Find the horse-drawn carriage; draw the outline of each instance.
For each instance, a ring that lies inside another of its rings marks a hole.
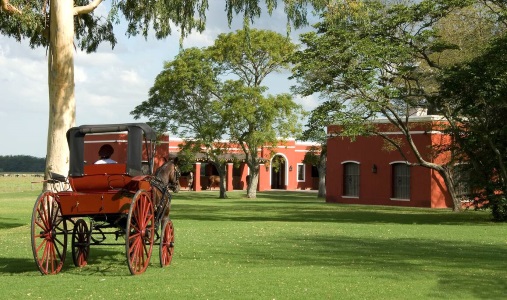
[[[68,236],[71,236],[72,259],[76,266],[81,267],[87,265],[91,245],[125,245],[128,268],[133,275],[143,273],[149,264],[154,244],[159,243],[160,266],[164,267],[171,263],[174,249],[174,228],[169,216],[171,197],[170,190],[177,192],[179,188],[177,167],[173,161],[167,161],[153,173],[156,138],[156,133],[145,123],[133,123],[131,124],[85,125],[68,129],[67,136],[70,153],[70,169],[67,177],[53,173],[48,184],[52,188],[41,193],[34,206],[31,223],[31,239],[34,258],[37,266],[42,274],[56,274],[61,270],[66,257]],[[126,160],[113,164],[95,164],[85,161],[85,136],[106,133],[127,133]],[[124,238],[124,243],[119,242]]]

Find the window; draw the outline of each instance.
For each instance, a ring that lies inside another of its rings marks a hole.
[[[201,177],[206,176],[206,173],[207,163],[201,163],[200,175]]]
[[[400,199],[410,199],[410,166],[405,163],[395,163],[392,165],[393,171],[393,198]]]
[[[455,192],[457,197],[460,197],[465,198],[470,196],[471,192],[470,183],[469,185],[470,179],[470,166],[466,164],[458,164],[460,165],[455,165],[453,169],[453,178],[455,186]]]
[[[297,181],[300,182],[304,182],[305,180],[305,165],[303,164],[297,164]]]
[[[318,178],[319,176],[319,174],[318,167],[312,165],[311,172],[311,177]]]
[[[359,197],[359,175],[360,177],[359,170],[359,164],[353,162],[343,163],[344,170],[344,174],[343,195],[351,197]]]

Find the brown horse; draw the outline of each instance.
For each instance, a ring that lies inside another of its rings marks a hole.
[[[217,175],[210,175],[208,178],[208,185],[207,189],[212,190],[213,187],[215,186],[219,187],[220,185],[220,177]]]
[[[153,190],[153,203],[155,208],[156,216],[157,220],[161,220],[162,217],[167,218],[169,215],[171,200],[170,190],[176,193],[179,192],[180,188],[179,180],[180,174],[178,166],[178,158],[175,158],[173,161],[165,159],[165,163],[156,170],[152,179],[150,182],[153,187],[156,187]]]

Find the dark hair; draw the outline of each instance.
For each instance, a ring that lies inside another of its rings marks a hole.
[[[112,146],[108,144],[105,144],[101,146],[98,153],[101,158],[110,158],[111,156],[114,152],[114,150]]]

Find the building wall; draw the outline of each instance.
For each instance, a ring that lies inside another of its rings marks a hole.
[[[115,150],[111,158],[119,163],[126,163],[127,159],[127,134],[89,134],[85,136],[84,157],[86,164],[92,164],[99,159],[98,151],[103,144],[110,144]],[[167,158],[169,155],[169,136],[163,136],[156,146],[156,152],[154,156],[154,169],[164,163],[163,158]],[[143,143],[143,160],[147,161],[148,157],[146,151],[145,145]]]
[[[288,190],[299,190],[318,189],[318,180],[312,178],[311,165],[302,164],[302,162],[306,154],[313,147],[319,146],[313,143],[298,142],[294,140],[289,140],[283,143],[269,151],[266,147],[258,150],[259,155],[267,159],[266,164],[260,166],[260,173],[259,178],[258,191],[268,190],[272,189],[272,183],[275,176],[283,177],[282,184],[276,188]],[[89,134],[85,136],[84,157],[86,164],[92,164],[99,159],[98,151],[103,144],[110,144],[115,150],[111,158],[119,163],[126,163],[127,157],[127,134],[116,133],[114,134]],[[161,136],[160,140],[156,146],[156,152],[154,158],[154,170],[164,163],[164,158],[177,156],[179,149],[179,145],[184,141],[177,138],[171,138],[166,134]],[[247,187],[246,178],[250,172],[248,167],[245,163],[241,163],[238,170],[233,170],[232,162],[228,167],[227,184],[227,190],[240,189],[245,191]],[[208,179],[209,175],[218,174],[213,170],[213,166],[204,162],[197,162],[194,166],[194,190],[205,190],[208,186]],[[280,156],[285,159],[285,163],[277,174],[271,164],[272,159],[276,155]],[[229,144],[229,153],[242,154],[242,149],[237,145]],[[298,180],[298,164],[301,164],[304,172],[304,180]],[[180,178],[180,183],[183,188],[188,188],[188,179],[185,175]],[[147,161],[147,157],[146,150],[144,150],[143,159]]]
[[[302,163],[306,154],[312,147],[319,146],[314,143],[299,142],[294,140],[289,140],[271,149],[263,148],[258,150],[259,156],[270,160],[263,165],[260,165],[259,172],[259,182],[257,190],[262,191],[272,189],[272,184],[275,180],[279,179],[282,183],[275,189],[296,190],[318,189],[318,180],[312,179],[311,166]],[[246,177],[250,172],[246,163],[241,163],[238,170],[228,172],[228,181],[233,183],[226,185],[231,189],[239,189],[246,190],[247,186],[246,181]],[[200,176],[200,185],[194,185],[195,190],[201,190],[208,186],[208,176],[214,174],[212,165],[205,164],[204,176]],[[179,151],[179,145],[184,141],[177,138],[170,138],[169,143],[169,150],[171,154],[177,154]],[[280,156],[284,158],[285,163],[277,173],[273,167],[271,162],[275,156]],[[243,153],[242,149],[237,145],[229,144],[229,153],[239,154]],[[298,180],[298,164],[303,164],[304,180]],[[233,177],[233,173],[240,174]],[[201,168],[204,164],[205,163],[201,163]],[[184,182],[181,183],[185,187]]]
[[[437,172],[425,167],[417,166],[410,167],[410,199],[397,199],[393,197],[393,163],[407,161],[402,155],[388,144],[384,139],[378,136],[361,136],[353,140],[336,136],[328,139],[328,153],[326,179],[327,202],[334,202],[360,204],[385,205],[440,208],[453,206],[441,177]],[[427,161],[440,163],[449,159],[448,153],[436,155],[434,150],[436,146],[449,144],[449,137],[442,134],[438,129],[438,123],[434,117],[428,116],[415,119],[411,127],[411,134],[417,148]],[[344,162],[357,162],[359,166],[359,195],[355,197],[344,196]],[[377,123],[376,126],[383,132],[396,139],[403,139],[402,134],[391,125],[386,123]],[[409,162],[416,162],[415,156],[404,139],[402,150]],[[335,125],[328,128],[328,133],[332,135],[340,130],[340,125]],[[375,165],[376,172],[373,171]]]

